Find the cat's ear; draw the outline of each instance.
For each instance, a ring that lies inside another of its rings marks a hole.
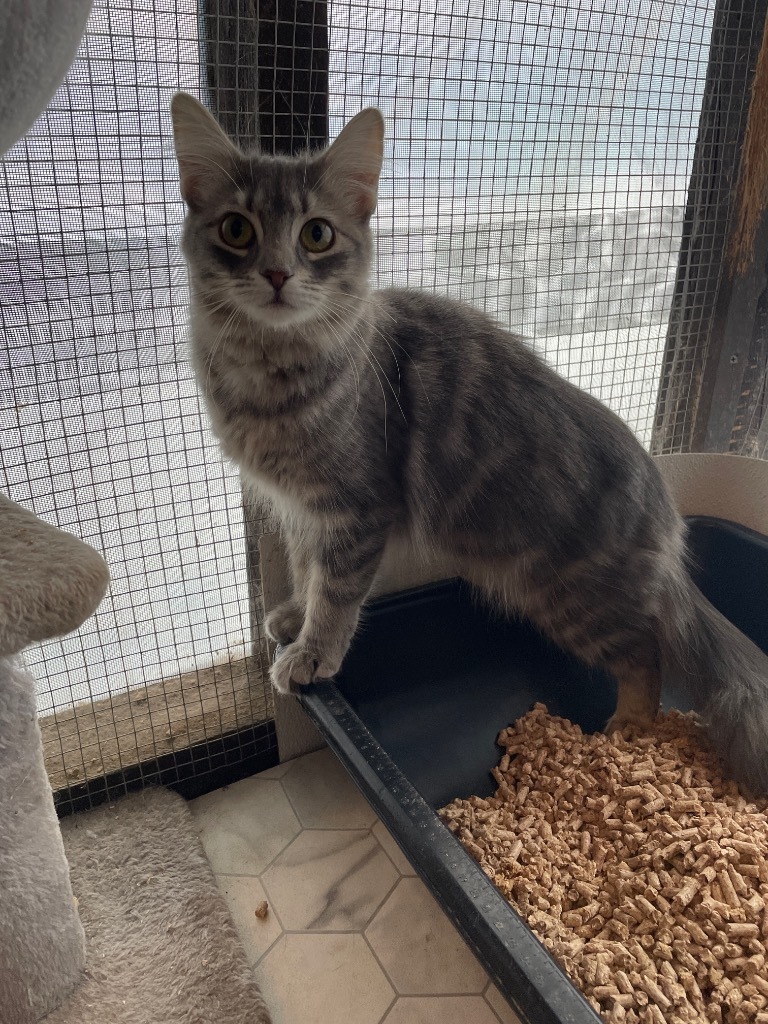
[[[342,189],[354,215],[367,219],[376,208],[378,183],[383,157],[384,121],[380,112],[374,108],[367,108],[356,115],[344,128],[322,158],[329,170],[328,179],[337,183]]]
[[[231,178],[233,163],[239,152],[226,136],[208,110],[189,94],[180,92],[174,95],[171,104],[171,109],[176,153],[179,167],[181,193],[186,203],[194,210],[203,206],[210,193],[211,186],[225,178]]]

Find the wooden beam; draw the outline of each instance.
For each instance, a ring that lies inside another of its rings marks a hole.
[[[293,153],[303,148],[326,145],[328,138],[328,28],[326,0],[201,0],[205,42],[206,77],[213,111],[228,134],[244,148],[258,145],[266,153]]]
[[[654,453],[696,451],[725,451],[738,444],[739,416],[745,423],[751,414],[743,400],[745,390],[755,391],[748,378],[764,372],[767,352],[759,308],[764,304],[765,270],[768,259],[768,220],[753,225],[752,237],[744,238],[739,217],[745,177],[751,170],[745,162],[745,142],[748,133],[753,86],[765,30],[768,0],[719,0],[715,9],[703,103],[684,220],[682,242],[668,330],[651,449]]]

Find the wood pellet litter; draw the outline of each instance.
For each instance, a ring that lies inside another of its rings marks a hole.
[[[674,711],[660,716],[652,735],[635,738],[584,734],[577,725],[549,715],[543,704],[539,705],[498,736],[505,752],[493,774],[499,789],[492,798],[458,799],[439,812],[442,818],[606,1021],[630,1024],[674,1024],[685,1021],[768,1024],[768,801],[749,802],[733,783],[722,778],[716,756],[707,749],[694,716]]]

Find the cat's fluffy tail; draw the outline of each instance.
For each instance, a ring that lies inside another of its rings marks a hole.
[[[750,640],[713,607],[686,574],[679,587],[678,596],[661,625],[662,670],[665,678],[683,685],[707,727],[711,742],[722,758],[728,775],[746,786],[755,795],[768,795],[768,657]]]

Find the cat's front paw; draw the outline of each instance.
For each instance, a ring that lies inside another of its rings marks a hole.
[[[310,650],[303,643],[297,642],[289,645],[280,655],[271,667],[270,676],[275,689],[282,693],[294,692],[298,687],[308,685],[318,680],[331,678],[339,670],[339,663],[333,663],[321,657],[317,651]]]
[[[304,611],[295,600],[287,600],[279,605],[271,612],[267,616],[265,620],[265,628],[269,637],[278,644],[285,646],[295,641],[301,631],[304,620]]]

